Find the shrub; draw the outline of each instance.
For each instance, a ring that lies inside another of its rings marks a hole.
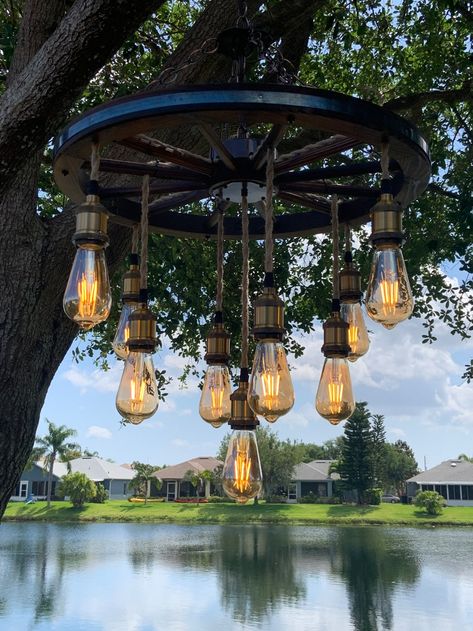
[[[266,498],[266,503],[268,504],[287,503],[287,496],[283,495],[273,495]]]
[[[307,495],[302,497],[299,499],[299,503],[315,504],[318,498],[316,497],[312,491],[310,491]]]
[[[98,503],[103,504],[109,497],[108,493],[103,484],[102,483],[98,483],[97,485],[96,483],[96,492],[95,496],[90,500],[94,503]]]
[[[370,505],[380,505],[383,492],[381,488],[371,488],[366,491],[366,502]]]
[[[430,515],[439,515],[442,513],[444,502],[444,497],[435,491],[418,491],[416,495],[414,503],[417,507],[422,508]]]
[[[68,496],[74,507],[80,507],[86,502],[90,501],[96,494],[96,485],[83,473],[76,472],[74,473],[70,473],[62,477],[58,493],[61,497]]]
[[[208,498],[208,502],[211,503],[233,503],[234,501],[226,496],[209,496]]]

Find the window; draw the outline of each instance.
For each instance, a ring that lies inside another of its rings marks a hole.
[[[327,484],[325,483],[319,483],[318,486],[318,495],[321,497],[327,497]]]
[[[449,499],[452,500],[459,500],[461,499],[460,492],[460,485],[448,485],[448,491]]]
[[[432,491],[434,490],[434,486],[429,484],[422,484],[421,486],[421,490],[424,491]]]
[[[127,483],[124,483],[123,486],[123,495],[126,495],[127,493]]]
[[[447,499],[447,486],[445,485],[435,485],[435,491],[437,492],[445,498],[443,499]]]
[[[469,500],[473,501],[473,485],[462,485],[461,489],[462,497],[463,500]]]
[[[291,500],[296,500],[297,498],[297,484],[295,483],[290,483],[288,489],[288,499]]]

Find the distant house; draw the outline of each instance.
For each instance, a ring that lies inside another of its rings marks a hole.
[[[447,460],[438,465],[407,480],[407,496],[413,498],[419,490],[433,490],[439,492],[445,499],[448,506],[473,506],[473,463],[460,460]]]
[[[302,498],[311,494],[318,497],[332,497],[334,493],[334,481],[339,479],[339,475],[335,473],[329,474],[330,465],[335,461],[332,460],[315,460],[308,463],[299,463],[294,469],[293,477],[288,489],[288,502],[295,502]]]
[[[135,474],[132,470],[96,457],[82,457],[69,461],[70,471],[85,473],[94,483],[102,483],[109,494],[110,499],[124,499],[132,494],[128,486]],[[15,501],[24,501],[30,494],[39,499],[46,499],[48,475],[41,462],[33,464],[32,469],[24,471],[11,499]],[[52,496],[55,497],[57,486],[62,476],[66,475],[68,471],[67,464],[60,462],[55,462],[53,470],[52,491]]]
[[[196,496],[196,490],[191,483],[184,479],[187,472],[192,471],[198,474],[205,470],[214,471],[219,467],[223,465],[223,462],[213,457],[199,457],[171,466],[161,469],[155,472],[156,478],[161,480],[163,484],[159,493],[152,491],[152,494],[164,496],[167,501],[174,501],[181,498]],[[207,480],[205,483],[205,497],[209,497],[213,492],[213,486]]]

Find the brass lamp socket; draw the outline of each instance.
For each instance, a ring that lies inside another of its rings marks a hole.
[[[284,333],[284,303],[278,296],[274,287],[264,287],[263,292],[254,302],[254,321],[253,334],[256,340],[265,339],[271,339],[282,340]]]
[[[99,195],[92,194],[88,194],[84,203],[79,206],[76,212],[76,231],[73,236],[72,240],[75,246],[79,246],[87,244],[95,249],[102,249],[108,246],[109,240],[107,232],[108,220],[108,213],[104,206],[101,205]]]
[[[379,200],[371,210],[372,230],[371,239],[372,243],[376,246],[385,242],[401,244],[403,240],[402,223],[402,209],[399,204],[395,202],[391,193],[382,193]]]
[[[323,323],[324,337],[324,343],[321,349],[326,358],[340,357],[339,358],[347,357],[351,349],[348,342],[348,331],[349,325],[341,317],[339,311],[334,311],[328,319]]]
[[[232,429],[241,430],[246,430],[250,431],[256,429],[259,423],[247,400],[248,394],[248,373],[247,369],[242,369],[242,371],[238,387],[230,396],[231,404],[231,417],[229,424]]]
[[[123,284],[122,299],[124,303],[136,303],[140,301],[140,282],[141,284],[140,272],[137,255],[130,255],[129,268],[123,277]]]
[[[154,352],[156,345],[156,319],[149,309],[146,303],[142,303],[137,309],[133,311],[129,317],[129,321],[130,335],[127,343],[129,351],[149,353]]]
[[[361,285],[361,275],[359,271],[354,268],[352,263],[346,263],[345,267],[339,272],[340,294],[340,301],[344,303],[356,303],[360,301],[362,296]]]
[[[204,358],[208,365],[224,364],[228,364],[230,357],[230,341],[231,337],[224,327],[223,323],[215,323],[207,338],[206,347],[206,353]]]

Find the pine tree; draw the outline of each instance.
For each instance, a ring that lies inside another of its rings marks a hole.
[[[357,501],[361,504],[365,502],[366,491],[373,486],[372,445],[372,437],[370,423],[370,414],[365,402],[357,403],[356,410],[346,423],[343,440],[342,455],[339,465],[340,476],[346,488],[357,491]]]
[[[386,435],[384,423],[384,416],[379,414],[373,414],[371,418],[371,426],[372,446],[371,445],[372,456],[373,478],[375,486],[382,486],[384,482],[385,478]]]

